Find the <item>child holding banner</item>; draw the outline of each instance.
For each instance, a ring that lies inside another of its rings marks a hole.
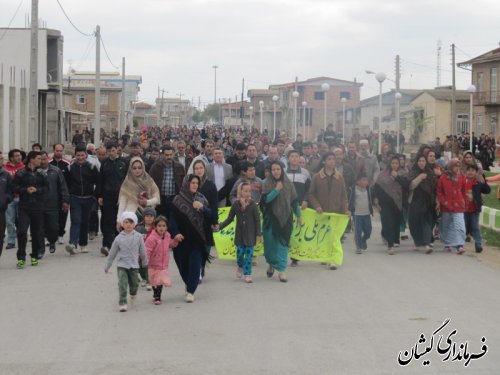
[[[257,238],[261,239],[261,230],[260,217],[256,203],[251,198],[251,185],[247,182],[242,182],[238,187],[238,198],[232,205],[227,218],[223,223],[221,223],[219,229],[223,229],[233,221],[236,215],[236,225],[234,242],[237,247],[237,266],[236,277],[241,278],[244,274],[244,281],[247,283],[252,283],[252,262],[255,243]]]

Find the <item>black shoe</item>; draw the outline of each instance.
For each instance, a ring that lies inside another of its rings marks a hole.
[[[9,249],[13,249],[15,248],[15,244],[12,243],[8,243],[6,247],[7,251]]]
[[[467,242],[471,242],[471,236],[468,235],[465,240]]]
[[[270,264],[269,267],[266,271],[266,274],[268,278],[272,278],[274,274],[274,269]]]
[[[49,251],[52,255],[56,250],[56,248],[55,243],[51,243],[53,244],[49,244]]]
[[[476,243],[475,247],[475,251],[476,253],[480,253],[484,250],[483,249],[482,245],[477,245]]]
[[[297,267],[298,265],[298,260],[292,259],[290,266],[293,267]]]

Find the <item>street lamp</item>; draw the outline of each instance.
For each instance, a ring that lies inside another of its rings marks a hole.
[[[376,80],[379,82],[379,110],[378,131],[378,153],[381,154],[382,138],[382,85],[384,81],[386,78],[386,74],[382,72],[380,72],[375,75]]]
[[[402,94],[398,92],[397,91],[395,95],[396,103],[396,133],[397,143],[396,148],[398,154],[400,151],[400,103],[401,97],[402,99]]]
[[[305,101],[302,102],[303,112],[303,134],[304,140],[307,139],[306,134],[306,112],[307,102]]]
[[[342,103],[342,141],[344,145],[345,143],[345,104],[347,100],[345,97],[342,97],[341,101]]]
[[[218,103],[217,102],[217,93],[216,95],[217,89],[217,71],[218,67],[217,65],[213,65],[212,67],[214,70],[214,104]]]
[[[327,92],[329,91],[330,87],[331,86],[327,83],[323,83],[321,86],[322,91],[324,92],[324,129],[326,132],[327,122]]]
[[[293,127],[294,135],[293,137],[296,141],[297,131],[297,99],[299,96],[299,92],[295,91],[294,90],[292,94],[294,101],[294,129]]]
[[[470,150],[474,155],[473,146],[473,95],[476,91],[476,87],[472,84],[468,87],[467,91],[469,92],[470,96],[470,108],[469,121],[470,127],[469,125],[470,141]]]
[[[263,111],[264,103],[261,99],[259,102],[260,118],[260,132],[262,136],[263,130]]]
[[[252,130],[253,126],[253,108],[254,110],[253,106],[251,106],[249,107],[250,115],[250,131]]]
[[[275,95],[272,97],[273,105],[273,135],[272,139],[274,139],[276,135],[276,110],[277,102],[279,98],[277,95]]]

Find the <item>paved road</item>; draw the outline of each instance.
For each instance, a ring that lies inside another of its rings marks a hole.
[[[500,308],[500,270],[477,260],[472,253],[461,256],[437,251],[431,255],[413,252],[409,242],[404,243],[395,256],[386,255],[376,232],[365,255],[355,255],[351,235],[345,246],[345,263],[339,270],[331,271],[316,263],[303,264],[288,271],[289,283],[266,279],[263,258],[255,269],[254,284],[248,285],[235,279],[233,262],[217,260],[210,268],[193,304],[184,303],[183,289],[174,262],[171,267],[175,285],[164,293],[164,305],[151,305],[151,292],[140,291],[137,305],[125,314],[117,311],[116,269],[108,276],[102,270],[103,259],[97,251],[100,237],[90,243],[91,252],[70,257],[59,247],[55,255],[47,255],[37,268],[29,266],[23,270],[15,270],[15,252],[6,250],[0,261],[0,374],[349,374],[500,374],[500,326],[498,319]],[[446,339],[454,328],[458,332],[451,338],[458,343],[467,341],[470,353],[480,353],[482,335],[486,337],[487,355],[464,366],[464,361],[442,362],[435,348],[423,358],[411,362],[404,368],[397,363],[398,351],[412,348],[423,332],[428,339],[447,317],[452,320],[442,331]],[[423,366],[424,358],[432,361],[429,366]]]

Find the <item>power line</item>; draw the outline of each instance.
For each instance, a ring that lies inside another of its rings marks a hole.
[[[94,37],[90,37],[92,38],[89,38],[89,42],[86,48],[84,53],[80,59],[75,67],[78,70],[81,66],[89,54],[92,49],[93,46],[95,46],[95,41]]]
[[[116,69],[120,69],[120,67],[115,65],[111,60],[106,49],[104,42],[102,38],[102,36],[100,37],[103,48],[106,56],[111,65]]]
[[[80,33],[85,36],[93,36],[93,34],[88,34],[83,32],[74,24],[66,13],[64,9],[59,0],[56,0],[67,19],[74,28]]]
[[[20,8],[24,0],[21,0],[16,10],[9,23],[7,27],[0,38],[0,42],[3,39],[10,27]]]
[[[472,56],[461,49],[459,47],[455,45],[455,48],[467,56],[467,57],[472,58],[474,57]]]

